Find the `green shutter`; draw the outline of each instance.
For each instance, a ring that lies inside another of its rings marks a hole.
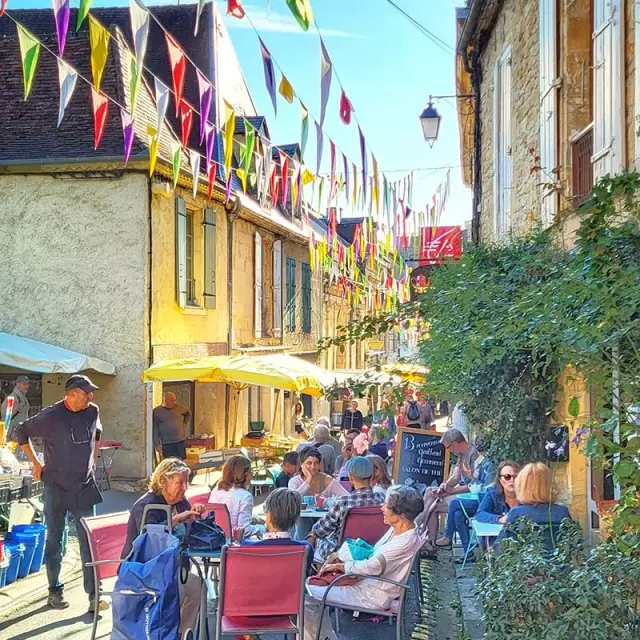
[[[176,302],[182,308],[186,307],[187,303],[187,218],[185,201],[178,197],[176,200],[175,231],[175,254],[176,276],[175,280],[176,288]]]
[[[204,307],[208,309],[216,309],[216,243],[217,239],[216,218],[216,211],[212,208],[206,208],[204,218]]]
[[[310,265],[302,262],[302,329],[304,333],[311,333],[311,274]]]
[[[286,285],[287,294],[286,313],[286,330],[290,332],[295,331],[296,323],[295,321],[296,317],[296,261],[292,258],[287,258]]]

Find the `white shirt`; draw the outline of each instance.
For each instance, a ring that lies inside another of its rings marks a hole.
[[[245,538],[252,533],[252,513],[254,500],[252,494],[244,488],[233,488],[228,490],[216,489],[211,492],[208,503],[225,504],[229,511],[232,529],[237,527],[245,529]]]

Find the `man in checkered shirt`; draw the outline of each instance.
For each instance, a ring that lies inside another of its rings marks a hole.
[[[315,561],[324,561],[330,553],[336,551],[339,543],[339,535],[348,512],[353,507],[362,507],[380,505],[384,502],[384,496],[374,493],[370,483],[374,470],[373,465],[369,459],[360,455],[351,459],[347,464],[349,480],[354,488],[353,492],[345,496],[338,496],[335,502],[329,509],[327,514],[314,525],[308,539],[315,549]]]

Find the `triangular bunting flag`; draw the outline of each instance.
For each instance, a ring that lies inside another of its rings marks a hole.
[[[227,9],[227,15],[230,15],[236,18],[241,19],[245,16],[245,12],[242,6],[241,0],[228,0]]]
[[[182,156],[182,148],[181,143],[177,140],[172,140],[172,166],[173,188],[175,190],[178,181],[180,169],[180,165]]]
[[[168,106],[170,89],[161,81],[156,77],[154,78],[155,84],[155,96],[157,111],[157,122],[156,127],[157,137],[160,137],[163,126]]]
[[[172,73],[173,88],[176,111],[176,117],[179,113],[184,87],[186,71],[186,61],[184,52],[169,34],[165,33],[167,47],[170,65]]]
[[[213,162],[213,154],[215,146],[215,142],[216,130],[212,123],[206,123],[206,169],[208,173],[210,167]]]
[[[215,185],[217,170],[217,163],[212,162],[207,172],[208,184],[208,201],[211,201],[213,196],[213,192]],[[229,180],[228,185],[232,182]]]
[[[279,92],[282,97],[290,104],[292,105],[295,94],[292,86],[288,80],[283,73],[279,87]]]
[[[151,125],[147,125],[147,131],[149,151],[150,160],[149,169],[150,176],[153,176],[157,159],[158,149],[158,140],[159,142],[158,131]]]
[[[211,84],[202,74],[198,69],[197,73],[200,107],[200,145],[204,142],[206,130],[206,125],[208,121],[213,92],[213,88]]]
[[[344,90],[342,90],[340,101],[340,119],[345,125],[349,125],[351,122],[351,115],[353,111],[353,107],[348,99]]]
[[[317,121],[313,120],[316,127],[317,141],[317,152],[316,175],[319,176],[323,150],[323,133],[321,125]]]
[[[136,57],[137,69],[141,72],[144,66],[144,58],[146,53],[149,31],[149,12],[136,0],[130,0],[130,17],[133,36],[134,46]]]
[[[352,207],[355,207],[357,202],[357,192],[358,188],[357,183],[357,169],[356,165],[352,163],[353,186],[352,200],[351,201]]]
[[[366,142],[363,134],[359,126],[358,128],[360,145],[362,165],[362,178],[363,200],[366,206],[367,198],[366,186],[367,184],[367,153]]]
[[[61,58],[63,55],[68,31],[70,14],[70,0],[52,0],[58,45],[58,53]]]
[[[349,177],[349,165],[348,160],[345,154],[343,152],[343,161],[344,171],[345,197],[348,205],[349,204],[350,196],[349,197],[350,191],[349,184],[350,186]]]
[[[75,89],[78,75],[76,71],[60,58],[58,58],[58,72],[60,93],[59,108],[57,127],[59,127],[63,118],[65,110],[72,96]]]
[[[259,38],[259,43],[263,64],[265,80],[265,84],[273,106],[275,114],[277,115],[277,103],[275,83],[275,76],[273,62],[270,53],[261,38]]]
[[[134,137],[134,119],[127,111],[122,109],[121,112],[121,117],[123,133],[124,147],[124,159],[126,165],[129,160]]]
[[[373,205],[376,213],[379,213],[379,182],[378,167],[376,158],[372,153],[373,176],[372,195]]]
[[[103,72],[107,61],[110,36],[107,30],[91,15],[89,15],[89,29],[93,85],[99,92]]]
[[[313,20],[313,16],[311,6],[309,0],[286,0],[289,8],[300,26],[304,31],[308,31],[309,27]]]
[[[261,203],[261,199],[263,188],[263,169],[264,161],[263,156],[256,152],[256,181],[257,201]]]
[[[0,0],[0,16],[3,16],[7,6],[8,0]]]
[[[306,147],[308,138],[308,121],[309,115],[308,111],[301,101],[301,111],[302,115],[301,120],[301,157],[304,157]]]
[[[91,95],[94,120],[94,149],[97,149],[102,138],[106,125],[108,110],[108,101],[107,97],[92,86],[91,89]]]
[[[184,150],[187,147],[192,127],[193,113],[193,108],[185,100],[181,100],[180,107],[181,133],[181,141]]]
[[[190,164],[192,175],[193,181],[192,194],[193,198],[196,198],[198,189],[200,169],[201,157],[199,153],[190,149],[188,153],[189,153]]]
[[[198,3],[196,15],[196,20],[194,30],[194,35],[198,34],[199,27],[199,23],[200,19],[206,0],[198,0]]]
[[[246,140],[245,147],[245,154],[243,160],[243,167],[245,184],[248,177],[255,145],[256,131],[252,125],[247,121],[245,119],[245,136]],[[245,191],[246,193],[246,186]]]
[[[225,126],[224,149],[224,159],[225,177],[228,183],[231,181],[231,168],[233,156],[233,141],[235,130],[235,112],[232,106],[224,99],[225,115]]]
[[[80,0],[80,5],[78,10],[76,26],[76,31],[78,31],[89,13],[92,4],[92,0]]]
[[[311,171],[307,168],[306,167],[302,173],[302,182],[304,185],[308,185],[314,181],[314,176]]]
[[[38,61],[40,49],[40,43],[32,34],[19,24],[17,26],[22,64],[25,95],[25,101],[30,93]]]
[[[326,112],[326,108],[329,97],[332,75],[332,64],[322,38],[320,38],[321,52],[321,102],[320,123],[321,127],[324,123]]]
[[[282,196],[282,205],[286,207],[288,198],[289,170],[289,156],[281,151],[279,153],[281,165]]]
[[[126,48],[126,53],[128,57],[129,63],[130,78],[129,82],[131,109],[131,114],[135,115],[137,100],[142,74],[138,72],[135,56]]]
[[[330,138],[330,193],[329,198],[331,203],[333,201],[335,194],[335,170],[336,150],[334,142]]]
[[[274,162],[271,163],[270,179],[270,183],[271,205],[272,208],[276,206],[278,201],[279,191],[279,180],[277,174],[277,164]]]

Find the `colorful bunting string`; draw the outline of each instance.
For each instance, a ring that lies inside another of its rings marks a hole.
[[[59,127],[63,118],[65,110],[74,92],[76,85],[78,74],[63,60],[59,58],[57,59],[58,67],[58,74],[60,94],[58,119],[57,123],[57,127]]]
[[[169,34],[165,34],[170,66],[172,74],[173,89],[176,111],[176,116],[179,114],[184,87],[186,72],[186,65],[185,54],[176,42]]]
[[[261,38],[259,38],[259,43],[263,64],[265,80],[265,84],[273,106],[275,115],[277,115],[277,102],[275,86],[275,76],[273,62],[270,53]]]
[[[300,26],[304,31],[308,31],[310,25],[313,21],[313,14],[309,0],[286,0],[289,8],[291,12]]]
[[[26,101],[30,93],[38,62],[40,49],[40,43],[31,32],[27,31],[23,26],[18,24],[17,26],[22,65],[25,96]]]
[[[99,92],[103,73],[107,60],[110,36],[105,28],[91,15],[89,15],[89,28],[92,76],[94,88]]]
[[[289,104],[293,104],[294,95],[294,91],[292,86],[284,74],[283,73],[279,87],[279,93]]]

